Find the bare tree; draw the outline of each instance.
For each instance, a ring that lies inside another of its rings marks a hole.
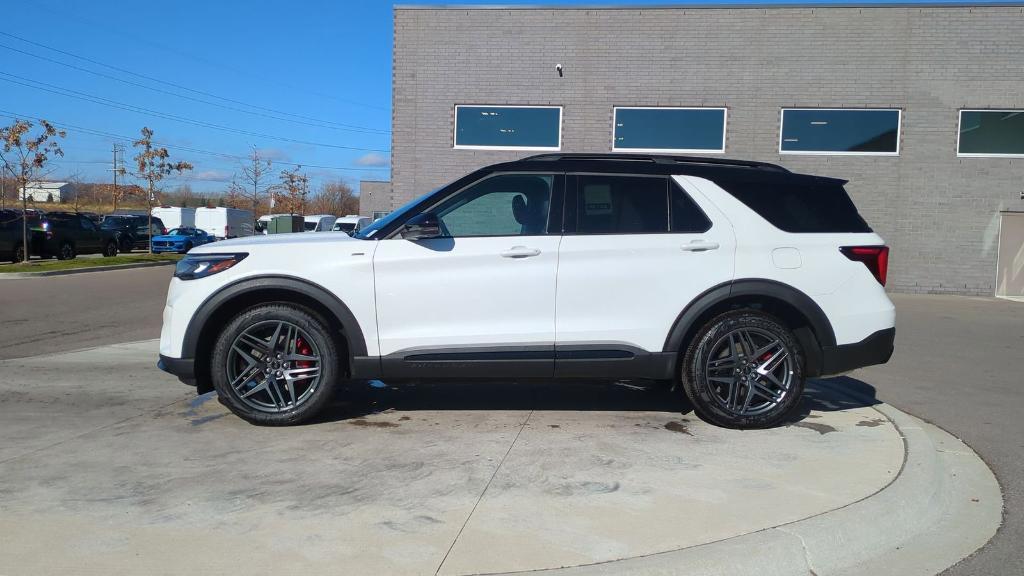
[[[279,188],[281,192],[279,205],[289,213],[302,215],[305,211],[306,198],[308,194],[308,176],[301,171],[301,166],[298,166],[291,170],[282,170],[279,176],[280,183]]]
[[[33,137],[30,133],[34,123],[16,118],[11,125],[0,129],[0,139],[3,143],[3,152],[0,156],[0,160],[13,175],[22,197],[22,232],[23,262],[28,263],[31,251],[28,239],[27,208],[27,184],[31,181],[39,180],[47,174],[46,166],[51,156],[63,156],[63,151],[56,139],[66,137],[66,132],[55,128],[52,124],[43,119],[39,120],[41,130]]]
[[[143,127],[141,131],[142,137],[133,143],[133,147],[139,148],[139,153],[135,156],[136,166],[135,176],[147,182],[147,212],[149,220],[149,253],[152,254],[152,211],[153,203],[156,192],[156,184],[172,173],[180,173],[193,168],[190,163],[182,161],[173,163],[168,161],[169,153],[165,147],[154,147],[152,140],[153,131],[147,127]]]
[[[359,210],[359,199],[350,186],[343,181],[338,180],[330,182],[324,182],[316,193],[310,200],[311,210],[316,213],[340,216],[351,214],[357,214]]]
[[[80,171],[76,171],[68,176],[66,179],[70,186],[73,208],[76,213],[80,211],[82,204],[83,197],[86,193],[87,186]],[[66,201],[63,197],[61,200]]]
[[[229,192],[233,191],[236,196],[249,200],[253,215],[255,225],[260,215],[259,210],[263,197],[269,198],[273,192],[273,186],[271,178],[271,161],[262,157],[258,149],[254,145],[251,155],[241,166],[241,177],[237,180],[233,180]]]

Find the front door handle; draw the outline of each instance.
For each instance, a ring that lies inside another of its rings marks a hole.
[[[719,248],[719,243],[697,239],[685,244],[680,248],[684,251],[696,252],[714,250]]]
[[[500,255],[505,258],[526,258],[539,255],[541,251],[537,249],[531,249],[524,246],[514,246],[508,250],[501,252]]]

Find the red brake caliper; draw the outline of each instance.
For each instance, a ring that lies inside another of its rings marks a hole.
[[[296,340],[296,349],[299,354],[306,356],[310,356],[312,353],[311,347],[300,336]],[[309,368],[313,366],[313,361],[303,360],[301,361],[296,361],[296,368]]]

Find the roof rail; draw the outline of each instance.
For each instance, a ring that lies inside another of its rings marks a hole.
[[[526,157],[521,160],[528,161],[595,160],[631,161],[650,162],[662,164],[700,164],[709,165],[743,167],[785,172],[790,172],[780,165],[764,162],[718,158],[653,154],[617,153],[550,153]]]

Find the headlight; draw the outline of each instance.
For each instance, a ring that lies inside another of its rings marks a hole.
[[[248,254],[242,253],[235,254],[199,254],[186,256],[177,263],[174,276],[182,280],[190,280],[202,278],[224,271],[233,266],[245,258]]]

